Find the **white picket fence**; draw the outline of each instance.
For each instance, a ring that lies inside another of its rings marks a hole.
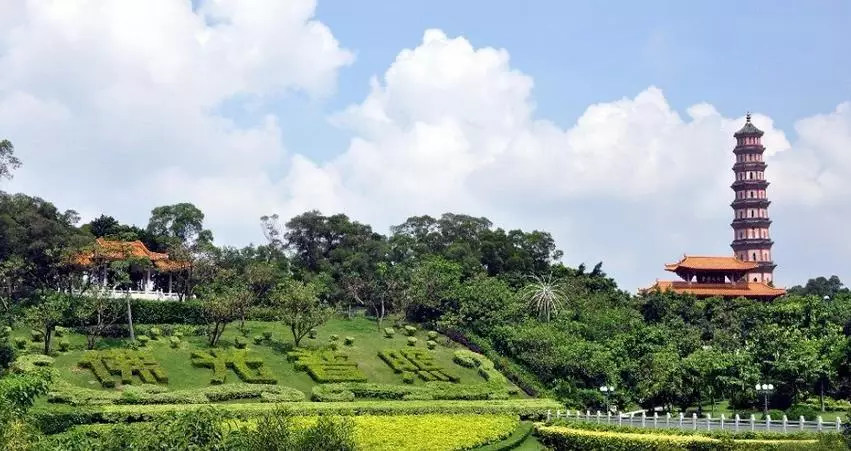
[[[832,422],[825,422],[820,415],[816,421],[806,421],[802,416],[796,421],[790,421],[785,415],[779,420],[774,420],[769,416],[764,420],[757,420],[753,414],[747,419],[740,418],[738,414],[731,418],[726,418],[724,414],[714,419],[709,413],[700,419],[696,413],[688,417],[681,413],[675,417],[668,413],[661,417],[657,411],[650,417],[644,411],[638,415],[607,412],[605,415],[601,412],[558,410],[554,412],[549,409],[546,413],[547,422],[554,419],[572,419],[603,424],[649,428],[668,428],[686,430],[727,431],[731,432],[762,431],[790,433],[799,432],[841,432],[842,423],[838,418]]]

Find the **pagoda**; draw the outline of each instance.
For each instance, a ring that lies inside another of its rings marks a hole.
[[[765,149],[761,141],[764,133],[751,123],[751,113],[747,113],[745,125],[733,135],[737,143],[733,151],[735,158],[733,169],[736,178],[731,186],[735,194],[731,205],[734,215],[731,225],[734,234],[732,244],[733,256],[684,256],[679,262],[665,265],[665,269],[678,275],[683,281],[657,281],[651,288],[642,291],[659,290],[693,294],[699,298],[718,297],[730,298],[743,297],[754,299],[771,300],[785,294],[785,290],[773,287],[773,273],[776,266],[772,259],[771,250],[773,243],[769,234],[770,221],[768,213],[770,202],[767,197],[768,182],[765,177],[766,164],[763,158]]]

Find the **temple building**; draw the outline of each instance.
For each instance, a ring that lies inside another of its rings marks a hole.
[[[683,281],[658,281],[646,291],[656,289],[692,294],[700,298],[717,297],[733,298],[737,297],[770,300],[785,294],[785,290],[773,287],[773,274],[775,267],[771,252],[773,243],[769,233],[771,221],[768,214],[769,201],[767,195],[768,182],[765,176],[766,163],[763,158],[765,149],[761,141],[764,133],[751,123],[751,113],[747,113],[745,125],[733,135],[737,143],[733,151],[735,158],[733,169],[735,179],[731,187],[734,192],[732,228],[733,232],[732,255],[715,257],[699,256],[685,256],[679,262],[665,265],[665,269],[678,275]]]
[[[150,251],[141,241],[117,241],[98,238],[90,249],[76,254],[72,257],[72,263],[84,270],[83,279],[104,290],[110,290],[115,298],[128,295],[132,298],[164,300],[179,298],[173,291],[174,280],[173,273],[189,268],[189,263],[170,259],[168,254]],[[130,261],[130,284],[120,285],[112,280],[108,263],[116,261]]]

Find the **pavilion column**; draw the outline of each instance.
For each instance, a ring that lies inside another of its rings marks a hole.
[[[168,275],[168,292],[170,296],[172,293],[172,272],[169,272]]]
[[[144,288],[143,290],[146,294],[149,290],[149,288],[151,280],[151,274],[150,269],[146,269],[146,278]]]

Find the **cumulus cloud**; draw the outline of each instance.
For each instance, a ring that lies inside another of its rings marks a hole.
[[[327,213],[344,212],[381,230],[412,215],[452,211],[487,216],[503,227],[552,230],[569,263],[605,261],[605,268],[630,290],[663,276],[662,264],[687,253],[729,254],[733,132],[744,123],[744,117],[726,118],[707,102],[679,112],[670,107],[661,89],[652,86],[627,98],[601,99],[567,127],[535,115],[532,77],[512,67],[508,50],[475,46],[465,39],[429,29],[417,47],[403,50],[382,74],[373,78],[366,99],[330,116],[333,123],[355,136],[332,160],[320,164],[302,149],[286,155],[277,118],[273,116],[248,127],[214,111],[221,103],[239,95],[261,99],[295,89],[320,97],[331,94],[338,69],[352,62],[352,54],[341,47],[326,27],[313,19],[314,2],[206,1],[198,7],[170,0],[137,2],[135,10],[65,0],[51,3],[33,2],[15,10],[10,33],[0,33],[0,129],[9,131],[19,148],[45,149],[29,154],[13,185],[91,214],[106,212],[125,220],[143,222],[154,205],[188,199],[203,208],[216,235],[229,245],[261,240],[256,217],[276,211],[286,218],[314,207]],[[850,263],[847,252],[828,243],[844,237],[836,221],[851,220],[851,208],[839,200],[848,190],[851,107],[843,103],[834,112],[798,121],[794,143],[764,114],[754,114],[754,123],[766,132],[775,240],[780,282],[795,282],[819,272],[837,272]],[[824,266],[810,264],[815,255]]]

